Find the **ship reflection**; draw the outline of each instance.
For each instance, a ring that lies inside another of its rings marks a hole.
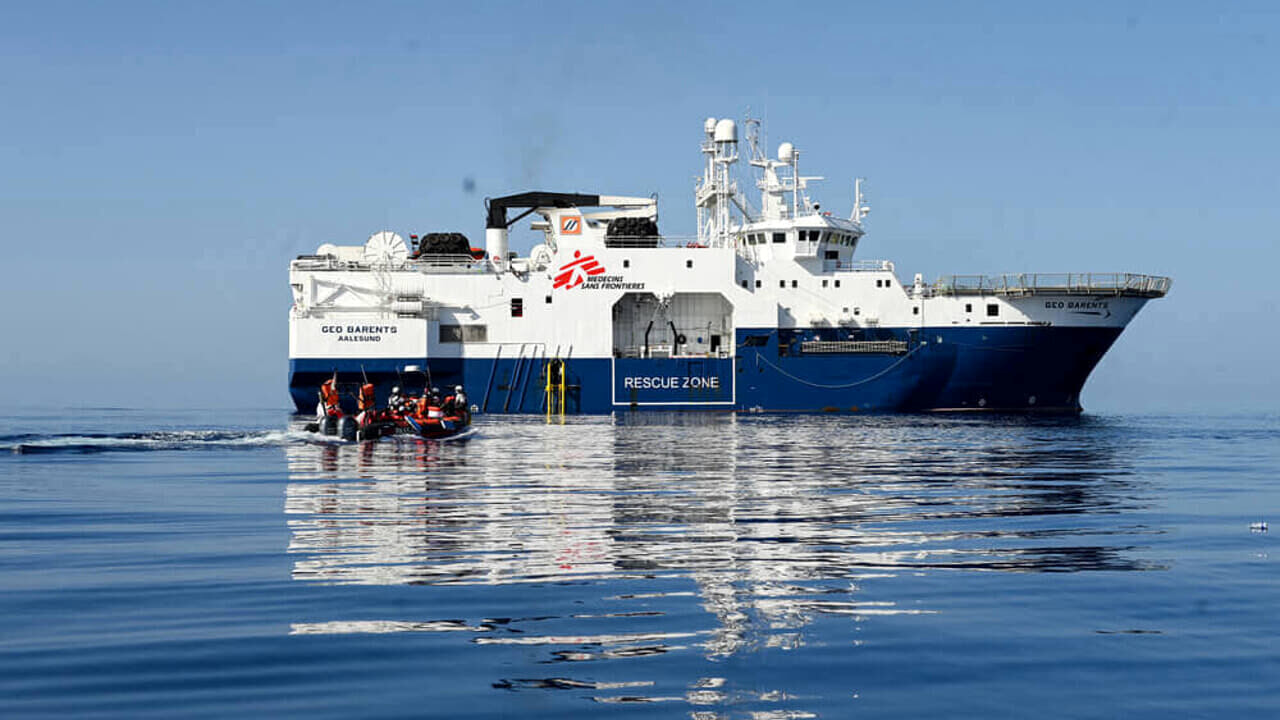
[[[809,641],[805,630],[817,619],[930,613],[930,608],[902,607],[883,596],[900,574],[960,571],[1062,572],[1147,570],[1157,567],[1141,559],[1134,540],[1155,530],[1114,524],[1122,512],[1144,506],[1146,486],[1135,472],[1122,434],[1089,419],[878,417],[859,418],[708,415],[628,415],[548,425],[534,419],[481,422],[476,437],[457,443],[383,442],[359,446],[299,443],[287,447],[289,478],[286,501],[296,581],[370,585],[584,583],[613,594],[622,585],[651,587],[650,598],[695,600],[708,614],[706,628],[665,631],[651,619],[639,633],[505,634],[499,620],[437,621],[419,619],[295,624],[294,633],[452,631],[472,633],[477,644],[547,644],[552,660],[570,662],[696,648],[710,659],[766,648],[797,648]],[[572,680],[503,680],[511,689]],[[870,599],[859,588],[873,579],[880,594]]]

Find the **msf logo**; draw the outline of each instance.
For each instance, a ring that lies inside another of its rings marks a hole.
[[[582,256],[581,251],[575,250],[574,255],[575,259],[561,266],[554,280],[553,289],[571,289],[583,283],[588,277],[604,274],[606,270],[592,255]]]

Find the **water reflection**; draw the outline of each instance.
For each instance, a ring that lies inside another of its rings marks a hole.
[[[1143,507],[1146,489],[1133,470],[1123,430],[1096,419],[874,417],[864,418],[646,414],[546,425],[535,419],[482,422],[475,437],[456,442],[387,441],[357,445],[297,443],[288,447],[287,504],[295,580],[317,583],[431,586],[586,582],[616,604],[673,609],[695,602],[707,613],[705,627],[663,627],[665,610],[624,610],[604,616],[574,615],[571,608],[552,608],[550,618],[447,620],[415,618],[295,624],[294,633],[470,632],[476,645],[546,645],[550,662],[578,662],[644,656],[691,649],[713,659],[757,650],[802,648],[815,618],[869,619],[933,611],[859,593],[864,582],[890,583],[896,574],[953,571],[1073,572],[1151,570],[1134,551],[1136,541],[1153,529],[1113,524],[1118,512]],[[493,686],[515,692],[532,689],[640,690],[644,682],[610,687],[570,678],[500,678]],[[696,705],[721,696],[714,678],[699,678],[678,699],[638,693],[593,696],[604,702],[679,700]],[[638,583],[654,592],[616,593],[619,585]],[[539,632],[540,623],[574,629]]]

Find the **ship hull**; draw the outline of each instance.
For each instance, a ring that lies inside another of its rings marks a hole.
[[[803,354],[770,329],[739,329],[736,357],[619,358],[591,357],[565,359],[564,408],[567,413],[604,414],[617,411],[672,410],[793,412],[1081,412],[1080,393],[1091,371],[1123,330],[1119,327],[1006,326],[881,329],[879,339],[901,343],[897,352]],[[403,383],[397,369],[418,364],[430,369],[432,383],[439,387],[463,385],[480,413],[544,413],[550,396],[552,408],[559,411],[558,386],[547,392],[546,359],[531,344],[489,357],[455,358],[396,357],[291,359],[289,391],[299,413],[314,413],[319,384],[338,371],[339,381],[353,384],[367,376],[383,401],[393,385]],[[750,337],[770,337],[766,344],[751,347],[743,342]]]

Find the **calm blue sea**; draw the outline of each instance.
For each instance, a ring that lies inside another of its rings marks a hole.
[[[1254,524],[1280,520],[1280,416],[1208,417],[1087,414],[1081,417],[646,415],[567,420],[481,418],[472,437],[445,442],[390,440],[360,445],[318,441],[282,411],[171,412],[102,409],[10,415],[0,421],[0,718],[444,717],[793,718],[1266,718],[1280,716],[1280,530]]]

